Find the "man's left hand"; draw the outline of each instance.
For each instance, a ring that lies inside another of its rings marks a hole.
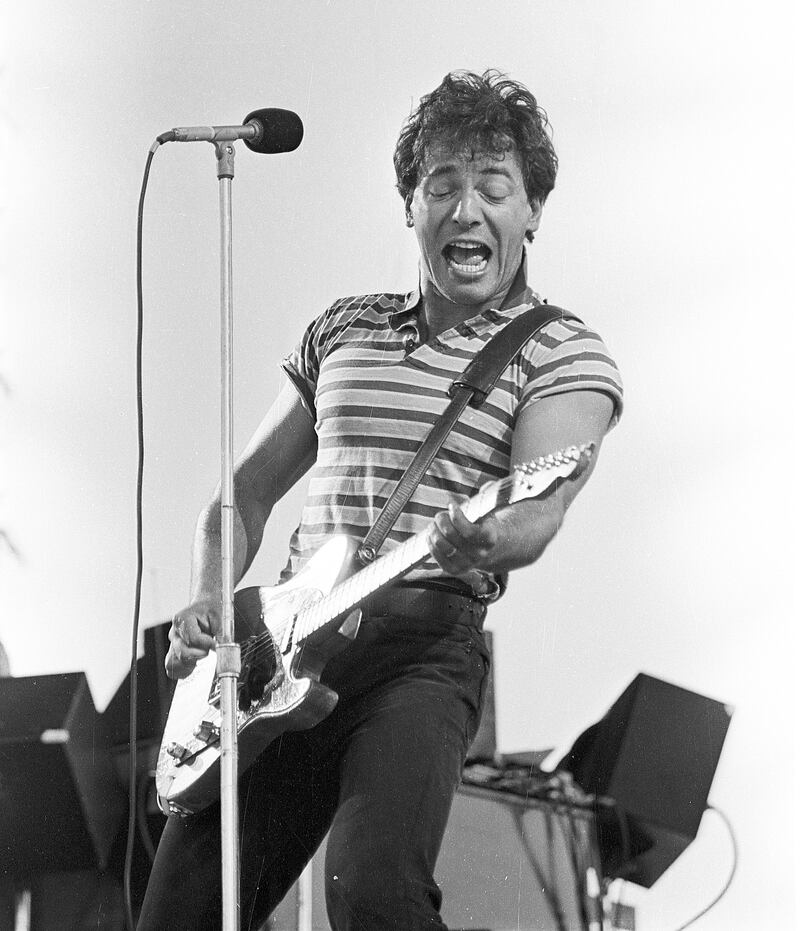
[[[490,516],[475,524],[469,520],[457,504],[451,503],[446,511],[442,511],[437,514],[428,531],[428,545],[430,552],[445,573],[452,576],[461,576],[473,569],[483,568],[486,560],[498,542],[499,533],[497,520]]]

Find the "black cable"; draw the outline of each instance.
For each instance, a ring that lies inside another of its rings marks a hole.
[[[592,807],[592,813],[587,825],[584,839],[586,871],[584,872],[587,901],[592,903],[592,914],[589,920],[595,920],[599,918],[601,927],[605,925],[606,891],[604,886],[602,849],[600,839],[600,820],[596,802]],[[593,888],[590,889],[589,875],[590,869],[593,874]]]
[[[727,829],[731,841],[733,857],[730,873],[722,889],[712,901],[685,923],[678,927],[675,931],[683,931],[712,909],[723,897],[727,892],[731,885],[737,869],[738,863],[738,847],[734,831],[731,823],[727,816],[719,808],[707,803],[706,808],[714,812],[721,818]]]
[[[557,873],[555,845],[555,834],[553,824],[553,820],[556,816],[553,808],[549,806],[546,810],[545,815],[545,824],[548,864],[548,869],[550,877],[555,877]]]
[[[137,812],[137,703],[138,693],[137,671],[138,641],[143,569],[142,498],[145,448],[144,441],[142,371],[143,303],[142,272],[142,243],[144,202],[152,159],[161,142],[160,138],[150,147],[144,171],[138,207],[137,224],[136,269],[137,307],[136,376],[138,457],[136,496],[136,520],[137,564],[131,645],[129,727],[129,780],[127,837],[123,881],[126,924],[128,931],[135,931],[131,894],[131,874]]]
[[[558,894],[555,878],[559,871],[556,861],[555,834],[553,822],[558,816],[551,804],[546,810],[545,817],[546,838],[548,855],[548,865],[549,875],[553,884],[553,906],[557,921],[558,931],[567,931],[566,920]]]
[[[585,874],[582,874],[579,859],[579,850],[575,835],[574,826],[570,809],[565,809],[560,812],[561,817],[557,819],[564,840],[566,852],[572,867],[576,902],[580,926],[585,931],[588,927],[588,917],[586,911],[584,895],[585,894],[584,883]],[[568,823],[568,828],[564,822],[564,817]]]
[[[574,808],[570,808],[567,812],[567,817],[576,867],[576,873],[577,881],[576,885],[579,895],[581,917],[587,930],[591,927],[591,917],[588,912],[587,907],[589,898],[588,877],[588,868],[593,865],[590,855],[591,851],[591,839],[582,837],[574,812]]]

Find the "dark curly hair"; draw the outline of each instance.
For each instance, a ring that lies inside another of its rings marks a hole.
[[[448,74],[434,91],[423,97],[402,128],[394,153],[394,164],[398,189],[407,206],[417,185],[420,168],[432,143],[443,143],[455,150],[469,153],[484,152],[499,156],[514,148],[518,152],[528,200],[532,204],[543,204],[555,184],[558,162],[550,137],[550,125],[546,114],[529,91],[521,84],[492,69],[480,75],[466,71],[455,71]]]

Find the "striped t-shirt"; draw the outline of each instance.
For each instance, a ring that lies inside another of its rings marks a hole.
[[[315,421],[319,449],[299,527],[291,537],[289,561],[282,577],[294,575],[330,535],[343,532],[362,540],[435,421],[449,402],[448,387],[479,350],[506,323],[540,301],[530,289],[524,289],[515,307],[486,311],[442,333],[428,344],[419,344],[416,320],[420,305],[419,290],[407,295],[379,294],[340,299],[311,324],[283,366]],[[598,334],[577,321],[554,321],[542,329],[514,359],[480,409],[466,408],[386,539],[382,553],[427,527],[431,519],[453,499],[462,501],[474,494],[482,484],[509,474],[512,432],[519,412],[541,397],[583,388],[606,392],[614,399],[617,416],[621,408],[622,390],[618,370]],[[408,574],[408,579],[443,575],[432,558]]]

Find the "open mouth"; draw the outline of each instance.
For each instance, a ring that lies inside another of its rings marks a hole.
[[[480,242],[464,239],[459,239],[445,246],[442,253],[450,268],[462,273],[471,274],[478,274],[486,268],[491,254],[489,247]]]

